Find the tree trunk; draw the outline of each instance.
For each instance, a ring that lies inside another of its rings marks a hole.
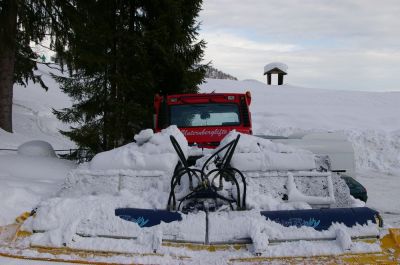
[[[10,1],[5,1],[3,8],[0,15],[0,128],[12,133],[12,107],[14,75],[15,56],[16,44],[17,16],[17,0],[12,0]]]

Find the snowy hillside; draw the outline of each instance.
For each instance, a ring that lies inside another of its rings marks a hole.
[[[400,175],[400,120],[399,116],[400,92],[370,92],[327,90],[298,87],[289,85],[277,86],[269,86],[256,80],[236,81],[207,79],[206,84],[202,85],[201,92],[244,92],[249,91],[253,94],[251,106],[254,134],[261,134],[287,136],[296,133],[331,131],[341,131],[345,133],[353,144],[356,155],[356,165],[358,170],[369,169]]]
[[[209,79],[201,87],[201,92],[237,92],[252,91],[252,103],[251,107],[254,130],[254,134],[262,134],[287,136],[294,133],[317,131],[343,131],[352,143],[356,153],[356,164],[359,180],[367,187],[369,195],[369,206],[379,209],[390,222],[399,224],[400,197],[397,192],[400,188],[400,121],[398,114],[400,99],[400,92],[364,92],[329,90],[324,90],[291,86],[270,86],[254,80],[237,81]],[[65,128],[51,113],[52,108],[58,109],[71,105],[70,99],[60,91],[56,83],[50,80],[44,69],[43,71],[50,88],[47,93],[37,85],[30,85],[26,88],[16,86],[14,100],[14,133],[10,134],[0,130],[0,148],[16,148],[25,141],[36,139],[44,140],[52,144],[55,149],[73,148],[74,144],[58,133],[58,129]],[[45,170],[48,160],[40,161],[42,170],[31,171],[33,162],[24,160],[13,152],[0,151],[0,195],[0,225],[10,222],[24,210],[30,211],[42,198],[50,196],[62,182],[68,170],[74,167],[71,163],[60,164],[57,170]]]
[[[65,149],[74,148],[75,144],[64,137],[57,131],[60,129],[65,129],[69,127],[58,121],[52,113],[52,108],[59,109],[72,105],[70,98],[61,91],[56,82],[51,78],[47,67],[39,67],[39,73],[42,74],[43,79],[49,88],[47,92],[38,84],[34,84],[30,82],[27,87],[16,85],[14,86],[13,113],[13,126],[14,134],[9,134],[0,128],[0,149],[8,148],[13,149],[17,148],[22,143],[31,140],[43,140],[52,144],[55,149]]]

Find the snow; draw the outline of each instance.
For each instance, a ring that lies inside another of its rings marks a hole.
[[[24,225],[24,229],[28,231],[34,230],[39,232],[29,239],[32,244],[44,246],[64,246],[75,247],[78,245],[86,249],[97,249],[96,241],[89,244],[84,243],[83,240],[77,240],[80,236],[87,237],[117,237],[128,238],[132,241],[140,241],[132,244],[148,246],[152,244],[154,234],[159,238],[161,233],[163,238],[168,240],[183,240],[191,242],[203,242],[205,237],[205,213],[201,212],[193,214],[182,215],[182,220],[178,222],[162,223],[161,225],[147,228],[141,228],[136,222],[129,222],[115,216],[114,212],[116,208],[140,206],[144,208],[153,208],[152,203],[130,193],[127,193],[116,196],[109,195],[93,196],[87,196],[76,198],[55,198],[42,202],[37,212],[36,217],[28,220]],[[101,250],[109,250],[129,252],[132,245],[127,246],[119,245],[118,241],[112,240],[117,243],[114,245],[108,244],[106,248],[101,246]],[[161,228],[161,232],[157,230]],[[71,214],[64,214],[67,212]]]
[[[139,146],[147,142],[153,137],[154,133],[152,129],[147,129],[140,131],[136,136],[135,134],[134,139]]]
[[[171,126],[154,135],[151,129],[143,130],[133,138],[138,142],[128,144],[124,146],[105,152],[100,153],[95,156],[89,164],[91,170],[127,169],[142,170],[158,170],[172,173],[179,159],[170,141],[170,135],[174,136],[177,140],[182,149],[183,152],[187,158],[187,150],[188,144],[186,139],[179,129],[175,126]]]
[[[41,231],[41,233],[37,233],[29,240],[36,245],[61,246],[66,245],[71,247],[76,245],[78,235],[89,236],[93,237],[100,236],[104,237],[111,236],[137,238],[139,241],[152,241],[153,232],[160,234],[160,232],[156,230],[161,228],[164,233],[164,238],[171,239],[187,240],[194,242],[204,240],[205,222],[204,212],[196,214],[183,215],[183,220],[178,223],[174,222],[170,223],[163,223],[162,225],[148,228],[140,228],[138,224],[133,222],[128,222],[116,216],[114,212],[116,208],[127,207],[133,207],[139,205],[145,208],[152,208],[152,204],[132,194],[122,194],[118,196],[107,195],[95,196],[87,196],[76,198],[55,198],[42,202],[37,212],[36,218],[32,218],[24,225],[24,229],[31,231]],[[85,245],[84,248],[97,248],[92,245]],[[114,246],[109,245],[107,250],[115,250]],[[117,246],[119,251],[123,250],[121,246]],[[124,252],[130,251],[126,246]],[[201,229],[194,230],[194,226]],[[66,216],[66,212],[71,213]],[[146,242],[142,243],[146,246]]]
[[[140,250],[140,244],[115,241],[105,238],[82,238],[75,233],[95,235],[120,233],[138,237],[151,248],[156,248],[167,257],[139,257],[134,260],[139,263],[175,263],[172,256],[187,255],[187,250],[159,247],[160,238],[185,238],[188,234],[195,241],[203,237],[203,217],[193,214],[178,225],[174,223],[162,225],[162,230],[150,230],[144,234],[135,224],[126,222],[114,216],[112,211],[117,207],[129,207],[160,208],[165,207],[169,187],[166,181],[177,160],[171,145],[167,145],[169,134],[179,138],[180,134],[172,129],[167,133],[154,134],[151,130],[146,130],[133,137],[136,142],[99,156],[93,163],[81,165],[77,170],[74,163],[51,157],[31,157],[7,151],[0,151],[0,225],[12,223],[15,217],[38,206],[39,213],[35,219],[29,219],[26,229],[44,229],[33,240],[37,243],[60,245],[67,242],[72,247],[85,247],[126,250],[131,247]],[[358,181],[366,186],[369,196],[368,206],[378,209],[383,215],[386,225],[400,226],[399,200],[400,154],[400,120],[398,115],[399,92],[384,93],[322,90],[291,86],[268,86],[257,81],[208,80],[200,89],[204,92],[243,92],[250,90],[252,94],[252,117],[254,134],[289,136],[293,134],[315,133],[332,131],[343,132],[352,143],[355,150]],[[252,167],[242,159],[237,159],[237,167],[249,166],[249,170],[264,168],[265,172],[248,171],[249,187],[248,206],[254,210],[235,218],[235,213],[213,213],[210,228],[213,232],[209,240],[214,240],[245,237],[253,238],[257,242],[255,251],[265,256],[290,255],[320,255],[345,253],[350,248],[352,252],[380,251],[378,245],[349,241],[352,236],[376,233],[376,227],[372,225],[347,229],[336,223],[329,231],[319,234],[311,230],[300,230],[280,227],[273,223],[262,220],[255,214],[261,209],[308,209],[310,205],[304,202],[283,202],[278,199],[279,190],[270,190],[267,179],[278,186],[288,184],[290,173],[283,176],[266,169],[281,168],[286,164],[276,164],[283,159],[271,159],[267,165],[259,164],[261,154],[274,153],[273,158],[283,155],[292,163],[300,157],[290,157],[290,154],[301,154],[311,169],[314,161],[303,151],[265,142],[248,140],[238,147],[238,155],[249,155],[256,165]],[[56,120],[51,110],[68,106],[72,103],[52,82],[48,93],[31,84],[26,88],[16,87],[14,103],[14,134],[0,130],[0,148],[15,148],[28,141],[37,140],[46,141],[56,149],[73,148],[74,144],[58,133],[58,129],[68,128]],[[273,240],[288,235],[295,238],[306,237],[335,238],[337,242],[289,242],[279,245],[270,245]],[[238,255],[228,252],[214,254],[198,252],[193,254],[194,262],[211,263]],[[313,190],[304,190],[301,184],[302,178],[298,170],[290,181],[294,182],[300,195],[329,197],[329,193],[308,193]],[[326,185],[326,178],[314,176],[313,185]],[[178,139],[185,152],[193,152],[184,143]],[[340,186],[336,176],[332,175],[333,187]],[[271,195],[265,195],[254,187],[271,191]],[[121,258],[117,263],[133,262],[128,258]],[[127,154],[131,155],[128,160],[119,161],[114,157],[126,158]],[[0,263],[13,263],[8,259],[0,258]],[[242,251],[238,257],[251,254]],[[31,252],[26,255],[46,255]],[[155,164],[160,165],[157,171],[153,168]],[[345,200],[343,204],[356,203]],[[154,151],[157,146],[163,151]],[[335,195],[343,190],[334,190]],[[230,233],[234,227],[237,232]]]
[[[154,170],[149,171],[121,170],[116,170],[94,171],[86,169],[84,165],[81,165],[78,170],[74,170],[68,173],[68,175],[64,182],[58,195],[62,196],[73,197],[85,195],[100,194],[115,194],[126,189],[139,194],[145,194],[142,196],[147,197],[148,192],[154,190],[160,190],[164,189],[164,183],[159,179],[167,177],[166,172]],[[156,198],[164,203],[168,195],[158,192],[158,194],[151,194],[155,196],[147,198],[152,200]]]
[[[36,140],[32,141],[30,141],[23,144],[18,147],[18,154],[21,155],[39,157],[56,157],[56,154],[52,146],[48,143],[44,141]]]
[[[328,195],[327,197],[313,196],[309,196],[305,195],[299,191],[294,180],[294,176],[290,171],[288,174],[288,180],[286,185],[288,192],[288,201],[291,202],[305,202],[311,204],[318,204],[322,205],[325,204],[329,205],[334,203],[335,201],[332,180],[330,175],[327,176],[327,181]]]
[[[265,217],[261,216],[260,212],[255,210],[245,212],[245,214],[239,211],[223,212],[217,212],[209,213],[208,219],[209,221],[209,242],[237,242],[254,235],[254,229],[260,229],[261,232],[267,235],[269,241],[279,242],[283,240],[300,240],[323,239],[337,239],[337,230],[341,229],[350,235],[350,237],[355,238],[362,236],[369,236],[373,237],[378,235],[379,233],[375,224],[371,223],[362,226],[358,224],[350,228],[342,224],[334,223],[328,230],[318,231],[308,226],[298,227],[294,226],[284,227],[281,225],[270,220],[266,220]]]
[[[240,139],[234,153],[231,164],[242,171],[250,171],[293,170],[310,170],[316,168],[314,154],[309,151],[278,143],[274,143],[269,140],[256,137],[251,135],[241,134]],[[231,131],[221,142],[221,148],[236,138],[238,133],[235,131]]]
[[[350,250],[352,246],[352,242],[351,237],[345,230],[340,228],[336,230],[336,239],[339,244],[343,250]]]
[[[286,64],[278,62],[272,62],[274,63],[270,63],[264,66],[264,74],[269,71],[275,68],[277,68],[287,73],[288,67]]]
[[[38,205],[38,203],[46,198],[53,196],[61,187],[64,180],[68,172],[77,166],[72,162],[50,157],[33,157],[21,155],[0,155],[0,210],[0,225],[5,225],[14,222],[14,219],[25,211],[29,212]]]
[[[56,82],[51,78],[49,70],[47,67],[39,65],[38,74],[42,75],[43,80],[49,87],[48,92],[39,86],[41,85],[29,82],[27,88],[19,85],[14,85],[13,106],[13,132],[12,134],[0,129],[0,148],[11,148],[15,149],[25,142],[33,140],[42,140],[51,144],[56,150],[61,149],[67,149],[74,148],[77,146],[64,136],[59,133],[59,129],[66,130],[70,127],[59,121],[52,112],[53,108],[58,110],[72,105],[72,100],[60,90]]]

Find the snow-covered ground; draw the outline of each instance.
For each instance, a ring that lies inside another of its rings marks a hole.
[[[208,79],[201,87],[201,92],[239,92],[252,91],[252,103],[251,107],[254,133],[261,134],[287,136],[294,133],[336,131],[342,131],[353,144],[356,157],[357,179],[367,187],[369,198],[367,205],[381,212],[387,224],[399,227],[400,223],[400,150],[400,121],[398,114],[400,99],[400,92],[363,92],[315,89],[291,86],[268,86],[260,82],[252,80],[240,81]],[[24,211],[30,211],[41,201],[50,197],[59,190],[69,170],[76,168],[75,164],[46,157],[38,158],[26,157],[11,151],[0,151],[0,226],[12,222],[15,217]],[[14,91],[14,133],[10,134],[0,130],[0,148],[16,148],[22,143],[32,140],[43,140],[51,143],[54,149],[75,148],[74,144],[60,134],[57,129],[66,128],[51,113],[52,108],[58,109],[71,105],[70,99],[60,91],[56,83],[47,77],[50,89],[47,93],[37,85],[30,84],[27,88],[16,87]],[[0,263],[9,263],[7,259],[0,259]],[[47,71],[43,70],[45,76]]]

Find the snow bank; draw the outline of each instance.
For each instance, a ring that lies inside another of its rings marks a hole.
[[[4,225],[13,223],[16,217],[26,211],[30,212],[40,201],[49,197],[59,190],[64,179],[69,171],[76,167],[75,163],[68,161],[55,158],[37,157],[33,157],[18,155],[0,155],[0,225]]]
[[[312,152],[278,143],[274,143],[269,140],[242,133],[240,139],[234,153],[231,164],[242,171],[260,171],[283,170],[311,170],[316,168],[315,157]],[[235,131],[231,131],[221,142],[221,147],[235,139],[238,133]]]
[[[134,137],[136,142],[105,152],[100,153],[95,156],[90,163],[90,170],[97,170],[123,169],[146,170],[159,170],[172,173],[178,161],[178,157],[169,139],[170,135],[172,135],[176,138],[184,153],[187,156],[188,143],[185,137],[175,125],[173,125],[154,135],[151,129],[144,130]]]
[[[54,150],[52,146],[47,142],[39,140],[33,140],[35,141],[30,141],[23,144],[18,147],[18,154],[21,155],[29,156],[44,157],[56,157],[55,151]]]

